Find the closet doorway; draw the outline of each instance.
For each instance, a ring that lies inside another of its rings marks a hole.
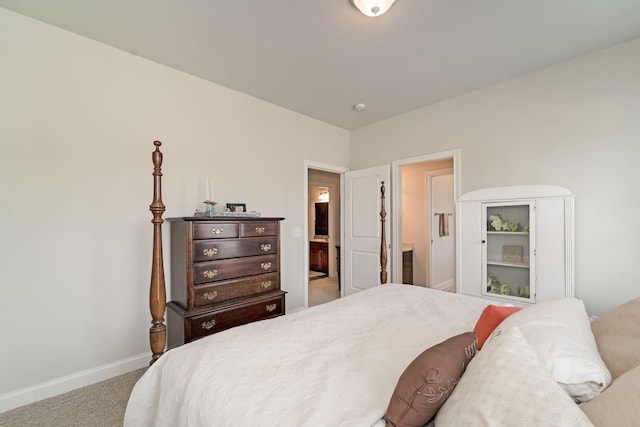
[[[341,298],[340,272],[341,217],[341,171],[314,168],[311,164],[307,169],[307,242],[308,266],[307,289],[307,299],[308,307],[314,306]]]

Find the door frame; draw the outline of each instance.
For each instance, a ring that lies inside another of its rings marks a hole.
[[[391,200],[392,211],[398,213],[393,218],[391,222],[391,254],[393,258],[393,265],[402,265],[402,200],[402,179],[401,168],[408,165],[452,159],[453,163],[454,196],[454,202],[460,196],[460,181],[461,149],[455,149],[414,157],[392,161],[391,166],[391,179],[392,183]],[[402,283],[402,273],[401,269],[394,269],[392,272],[391,281],[397,283]]]
[[[397,213],[391,216],[389,227],[390,233],[391,252],[390,266],[402,266],[401,240],[402,220],[401,216],[402,194],[401,167],[406,165],[452,159],[453,163],[454,195],[456,201],[460,195],[461,149],[455,149],[398,160],[391,161],[391,184],[386,187],[391,189],[390,194],[391,211]],[[308,177],[309,169],[315,169],[340,174],[340,193],[344,195],[344,173],[349,172],[349,168],[315,161],[305,160],[303,174],[304,192],[303,217],[303,227],[304,235],[302,239],[304,266],[302,280],[304,284],[304,309],[308,308],[308,289],[309,285],[308,274],[309,269],[308,208]],[[340,241],[344,241],[344,197],[340,198]],[[402,268],[391,268],[390,282],[402,283]],[[344,253],[341,253],[340,263],[343,264]],[[341,287],[341,296],[344,296],[344,287]],[[456,283],[458,280],[456,269]]]
[[[304,185],[304,198],[303,227],[302,225],[303,233],[302,239],[303,245],[303,262],[304,266],[303,273],[304,293],[303,291],[304,309],[309,308],[309,237],[309,211],[308,207],[309,189],[309,182],[308,178],[310,169],[324,171],[339,174],[340,176],[340,241],[343,242],[343,223],[344,197],[341,196],[344,194],[344,173],[348,171],[348,168],[335,165],[327,164],[308,160],[304,160],[304,175],[303,179]],[[344,289],[342,286],[341,291],[341,298],[343,295]],[[342,258],[338,261],[342,264]]]

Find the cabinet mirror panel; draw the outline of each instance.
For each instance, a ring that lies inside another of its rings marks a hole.
[[[509,299],[531,302],[535,301],[534,258],[535,251],[531,237],[532,219],[535,211],[533,202],[504,204],[496,203],[484,203],[483,216],[484,227],[483,234],[483,256],[484,284],[483,294]]]

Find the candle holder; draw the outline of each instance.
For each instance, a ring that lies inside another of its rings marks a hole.
[[[210,216],[208,217],[214,216],[215,212],[215,205],[218,204],[214,201],[210,200],[206,200],[202,203],[205,203],[206,207],[205,208],[205,216]]]

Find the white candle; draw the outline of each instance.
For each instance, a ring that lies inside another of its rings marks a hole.
[[[213,182],[211,182],[210,189],[211,189],[210,198],[211,201],[215,201],[214,190],[214,186]]]
[[[206,182],[206,201],[210,201],[211,200],[210,187],[209,179],[207,177]]]

